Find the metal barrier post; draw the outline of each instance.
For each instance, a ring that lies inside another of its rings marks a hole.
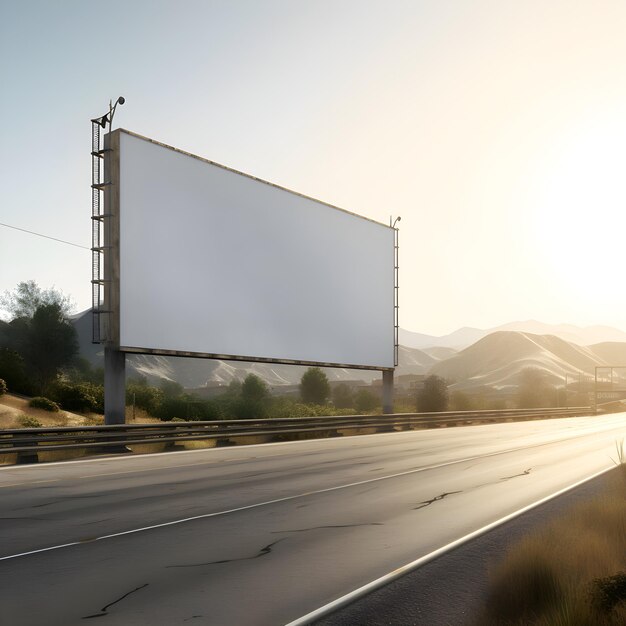
[[[118,350],[105,346],[105,361],[104,392],[105,424],[125,424],[125,354]]]
[[[394,381],[394,370],[383,370],[383,383],[382,406],[382,410],[383,414],[393,414],[393,403]]]

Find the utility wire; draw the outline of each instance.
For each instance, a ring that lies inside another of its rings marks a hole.
[[[0,222],[0,226],[2,226],[24,232],[30,234],[56,241],[62,243],[87,250],[91,250],[91,248],[78,244],[60,239],[39,233]]]

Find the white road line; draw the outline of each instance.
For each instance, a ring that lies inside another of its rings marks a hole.
[[[98,541],[176,525],[198,520],[211,518],[279,503],[319,494],[331,492],[408,475],[454,465],[466,462],[500,455],[527,449],[527,447],[495,452],[484,455],[476,456],[409,470],[389,475],[372,478],[347,484],[320,489],[235,508],[217,512],[204,514],[157,524],[149,526],[73,542],[1,557],[0,561],[8,560],[40,553]]]
[[[98,463],[124,460],[129,461],[139,461],[156,457],[167,456],[173,458],[184,455],[208,453],[215,454],[225,453],[233,450],[233,447],[221,447],[219,448],[209,448],[190,450],[183,450],[172,452],[149,453],[138,455],[129,454],[121,456],[93,457],[65,461],[49,462],[41,464],[17,465],[8,465],[0,466],[0,471],[38,469],[46,467],[61,465],[65,466],[80,463]],[[241,448],[249,449],[259,447],[266,448],[270,446],[274,447],[287,446],[298,444],[318,444],[324,442],[338,442],[353,439],[362,439],[361,434],[333,439],[319,439],[313,440],[276,442],[261,444],[247,444]],[[367,437],[385,437],[403,434],[409,434],[409,430],[402,432],[377,433]],[[8,450],[2,454],[12,454]],[[266,455],[270,456],[280,456],[278,455]]]
[[[28,482],[14,483],[0,485],[0,488],[11,487],[9,486],[31,485],[43,483],[57,482],[61,479],[46,479],[48,480],[26,481]]]
[[[84,475],[76,478],[83,479],[99,477],[121,475],[138,473],[147,472],[166,469],[170,470],[174,469],[189,468],[195,468],[199,466],[212,464],[216,465],[221,463],[245,460],[251,459],[253,457],[249,457],[243,458],[221,460],[213,460],[200,462],[196,463],[171,466],[166,468],[160,467],[153,467],[149,468],[128,470],[126,471]]]
[[[520,509],[458,539],[428,554],[418,558],[371,582],[346,594],[327,604],[285,625],[286,626],[305,626],[330,614],[365,596],[371,592],[388,584],[406,574],[420,567],[471,540],[497,527],[532,509],[581,485],[613,469],[613,467],[609,467]]]
[[[30,481],[0,485],[0,488],[24,485],[31,485],[39,483],[67,481],[77,479],[84,479],[98,477],[111,476],[138,473],[162,470],[173,470],[183,468],[194,468],[204,465],[217,465],[239,461],[252,460],[259,457],[240,457],[231,459],[215,459],[193,463],[180,464],[163,467],[163,466],[129,470],[124,471],[85,475],[76,477],[66,476],[61,478],[44,480]],[[267,455],[262,458],[271,458],[279,455]],[[46,467],[52,464],[45,464]],[[35,465],[34,467],[43,467]],[[21,466],[19,469],[23,469]]]
[[[116,472],[104,473],[79,476],[75,479],[85,479],[95,477],[100,477],[164,470],[171,470],[202,465],[229,463],[237,461],[273,458],[288,455],[274,454],[267,454],[259,457],[253,456],[219,459],[215,459],[194,463],[177,464]],[[134,461],[157,456],[171,456],[171,453],[156,453],[132,457],[132,456],[83,459],[74,461],[47,463],[43,465],[33,464],[35,465],[0,467],[0,472],[4,469],[9,470],[37,469],[46,468],[53,465],[67,465],[78,463],[127,460],[125,461]],[[460,460],[459,462],[487,457],[497,454],[501,454],[581,438],[587,437],[590,433],[584,432],[572,436],[505,450]],[[59,482],[63,480],[73,480],[73,477],[63,477],[58,479],[30,481],[0,485],[1,488],[46,482]],[[598,434],[622,427],[621,423],[616,425],[611,424],[600,430],[590,429],[592,434]],[[255,444],[248,447],[302,443],[297,441],[290,442],[278,442],[274,444]],[[378,433],[377,436],[390,436],[404,434],[408,432],[395,432],[393,433]],[[186,452],[194,453],[207,452],[207,450],[191,450]],[[342,437],[342,440],[356,438],[362,436]],[[335,439],[319,441],[341,441]],[[213,452],[217,449],[209,449]],[[223,451],[229,448],[222,448]]]

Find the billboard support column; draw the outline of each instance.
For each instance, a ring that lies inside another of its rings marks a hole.
[[[119,350],[109,347],[105,347],[104,354],[105,359],[104,388],[105,425],[125,423],[125,354]]]
[[[394,370],[383,370],[383,383],[382,406],[382,410],[383,414],[393,414],[393,402],[394,380]]]

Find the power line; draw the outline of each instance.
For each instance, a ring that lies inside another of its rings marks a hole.
[[[56,241],[62,243],[87,250],[91,250],[91,248],[78,244],[60,239],[32,231],[0,222],[0,226],[2,226],[24,232],[30,234]]]

